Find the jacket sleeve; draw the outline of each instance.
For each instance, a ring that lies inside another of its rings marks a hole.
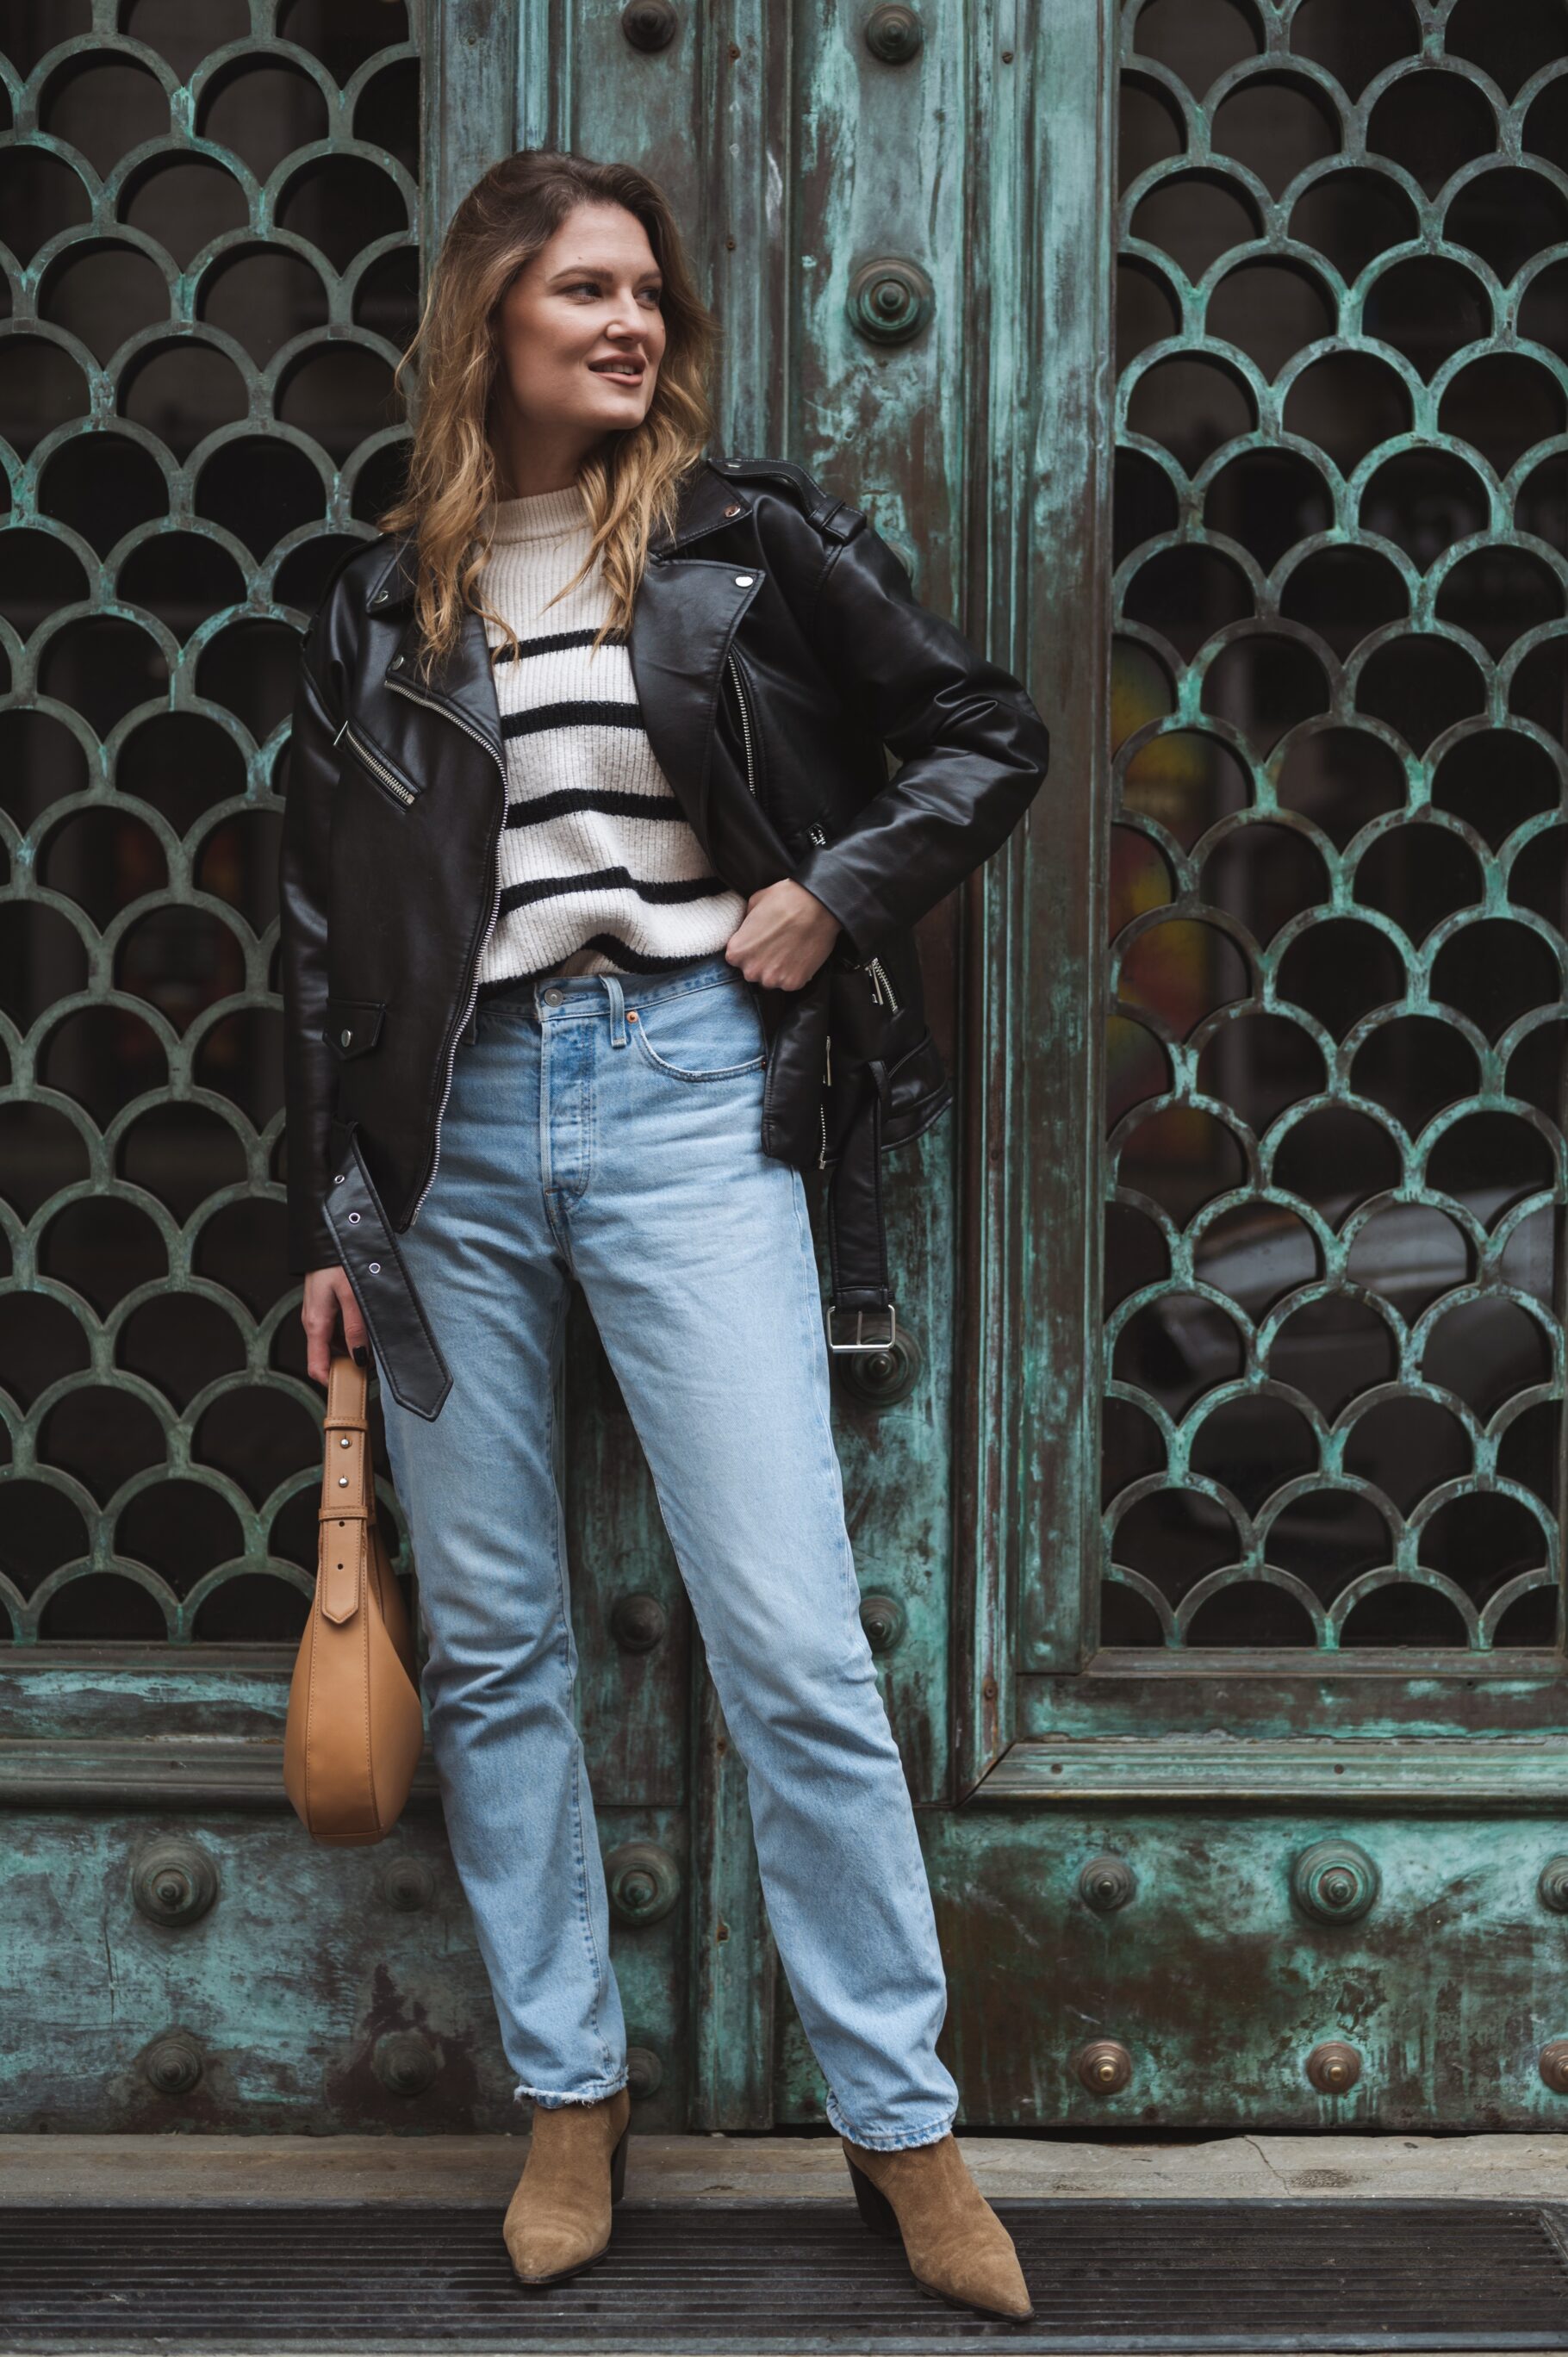
[[[334,1058],[324,1036],[328,987],[328,854],[336,723],[310,664],[311,634],[307,633],[299,662],[289,749],[288,778],[279,858],[280,970],[285,1024],[284,1063],[287,1175],[286,1242],[288,1269],[295,1275],[339,1263],[340,1254],[320,1209],[328,1179],[328,1130],[335,1090]]]
[[[816,651],[851,712],[901,759],[901,768],[866,802],[849,831],[809,851],[793,873],[837,918],[860,959],[876,954],[896,931],[912,925],[1000,846],[1023,816],[1046,775],[1050,747],[1046,725],[1019,680],[976,651],[955,627],[917,601],[907,567],[868,522],[834,548],[823,570],[812,611]]]

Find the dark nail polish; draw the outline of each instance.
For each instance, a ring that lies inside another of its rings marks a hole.
[[[352,1351],[352,1355],[357,1364],[363,1368],[368,1366],[369,1359],[368,1348],[364,1346],[356,1346]]]

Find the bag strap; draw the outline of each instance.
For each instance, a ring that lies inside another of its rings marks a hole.
[[[317,1601],[325,1619],[338,1624],[350,1620],[359,1608],[371,1523],[376,1520],[374,1487],[371,1475],[365,1372],[349,1352],[335,1352],[329,1361],[327,1410],[323,1419],[324,1448],[323,1486],[318,1515]]]

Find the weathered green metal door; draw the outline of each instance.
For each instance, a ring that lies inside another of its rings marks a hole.
[[[927,1843],[953,1994],[946,2044],[971,2124],[1554,2123],[1568,2090],[1561,1523],[1568,27],[1546,0],[1049,0],[1038,9],[509,7],[486,0],[57,0],[8,57],[16,134],[0,160],[0,229],[16,264],[0,373],[13,514],[0,547],[8,887],[0,1005],[10,1083],[0,1122],[0,1938],[5,2126],[433,2129],[515,2125],[488,1993],[428,1788],[380,1850],[317,1854],[282,1801],[278,1733],[315,1544],[320,1418],[284,1259],[274,874],[295,646],[329,564],[389,500],[405,439],[391,377],[451,205],[498,153],[542,141],[641,160],[671,192],[727,335],[716,399],[725,448],[787,450],[873,514],[931,601],[1026,677],[1054,731],[1054,772],[1018,837],[922,930],[932,1020],[961,1085],[953,1115],[889,1165],[903,1351],[839,1382],[835,1419],[865,1606]],[[820,2123],[822,2089],[767,1935],[745,1799],[636,1440],[581,1302],[568,1354],[569,1515],[583,1722],[607,1854],[642,2126]]]

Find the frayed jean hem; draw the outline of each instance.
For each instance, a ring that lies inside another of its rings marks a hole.
[[[950,2132],[957,2106],[947,2112],[938,2122],[903,2131],[860,2131],[852,2127],[843,2115],[831,2087],[826,2093],[825,2107],[831,2126],[852,2143],[868,2150],[889,2151],[905,2149],[938,2141]]]
[[[624,2069],[618,2077],[603,2081],[584,2090],[566,2093],[533,2088],[520,2083],[514,2090],[514,2101],[530,2101],[539,2109],[554,2109],[572,2104],[586,2104],[602,2101],[628,2084],[628,2072]]]

